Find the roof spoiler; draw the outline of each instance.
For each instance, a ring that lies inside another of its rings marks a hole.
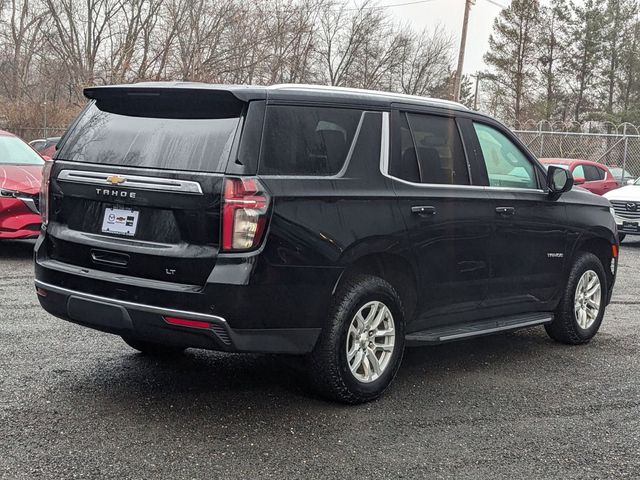
[[[221,89],[172,87],[157,85],[152,86],[144,85],[100,86],[85,88],[83,92],[86,98],[94,100],[100,110],[123,115],[160,118],[169,118],[202,119],[239,117],[246,103],[228,90]]]

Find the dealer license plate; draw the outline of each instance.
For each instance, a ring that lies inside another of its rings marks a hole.
[[[105,210],[102,227],[102,232],[127,236],[135,236],[139,214],[139,212],[129,209],[115,208],[107,207]]]

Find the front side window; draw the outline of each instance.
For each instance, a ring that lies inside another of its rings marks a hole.
[[[338,108],[291,106],[267,106],[259,167],[259,173],[265,175],[281,175],[324,176],[335,175],[341,170],[345,162],[363,112],[359,110]]]
[[[408,113],[400,113],[399,122],[399,149],[396,153],[389,170],[390,175],[413,183],[434,184],[469,185],[469,175],[465,156],[455,120],[451,118],[431,115]]]
[[[474,122],[474,127],[479,142],[486,167],[490,186],[497,187],[538,189],[534,166],[529,160],[511,140],[501,132],[490,126]]]

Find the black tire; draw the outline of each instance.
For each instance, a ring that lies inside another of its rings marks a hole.
[[[619,241],[621,244],[626,237],[626,234],[624,233],[618,233]]]
[[[179,355],[184,352],[185,348],[141,340],[129,337],[122,337],[123,341],[132,348],[146,355],[159,356],[174,356]]]
[[[578,255],[569,275],[562,299],[555,313],[555,320],[550,324],[545,325],[546,332],[553,339],[561,343],[575,345],[587,343],[595,336],[599,329],[604,315],[607,291],[607,282],[604,268],[598,257],[591,253],[583,252]],[[581,278],[589,270],[595,272],[599,279],[601,287],[601,296],[600,307],[597,317],[590,327],[585,329],[578,324],[574,307],[576,289]]]
[[[345,280],[338,289],[334,297],[326,323],[314,350],[309,356],[310,380],[320,395],[342,403],[355,404],[371,401],[379,397],[391,383],[399,368],[404,351],[404,310],[398,294],[390,284],[381,278],[369,275],[357,275]],[[346,350],[348,330],[354,317],[363,306],[372,301],[382,302],[391,312],[395,329],[394,347],[387,365],[378,378],[368,383],[361,382],[352,374],[348,363]]]

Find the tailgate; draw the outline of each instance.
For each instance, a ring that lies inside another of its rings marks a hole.
[[[171,178],[167,178],[167,172],[94,166],[90,169],[70,162],[57,161],[51,179],[52,205],[47,233],[49,258],[69,264],[144,278],[196,285],[204,284],[215,263],[219,247],[220,203],[223,178],[222,174],[172,172]],[[115,180],[119,182],[116,187],[109,183]]]

